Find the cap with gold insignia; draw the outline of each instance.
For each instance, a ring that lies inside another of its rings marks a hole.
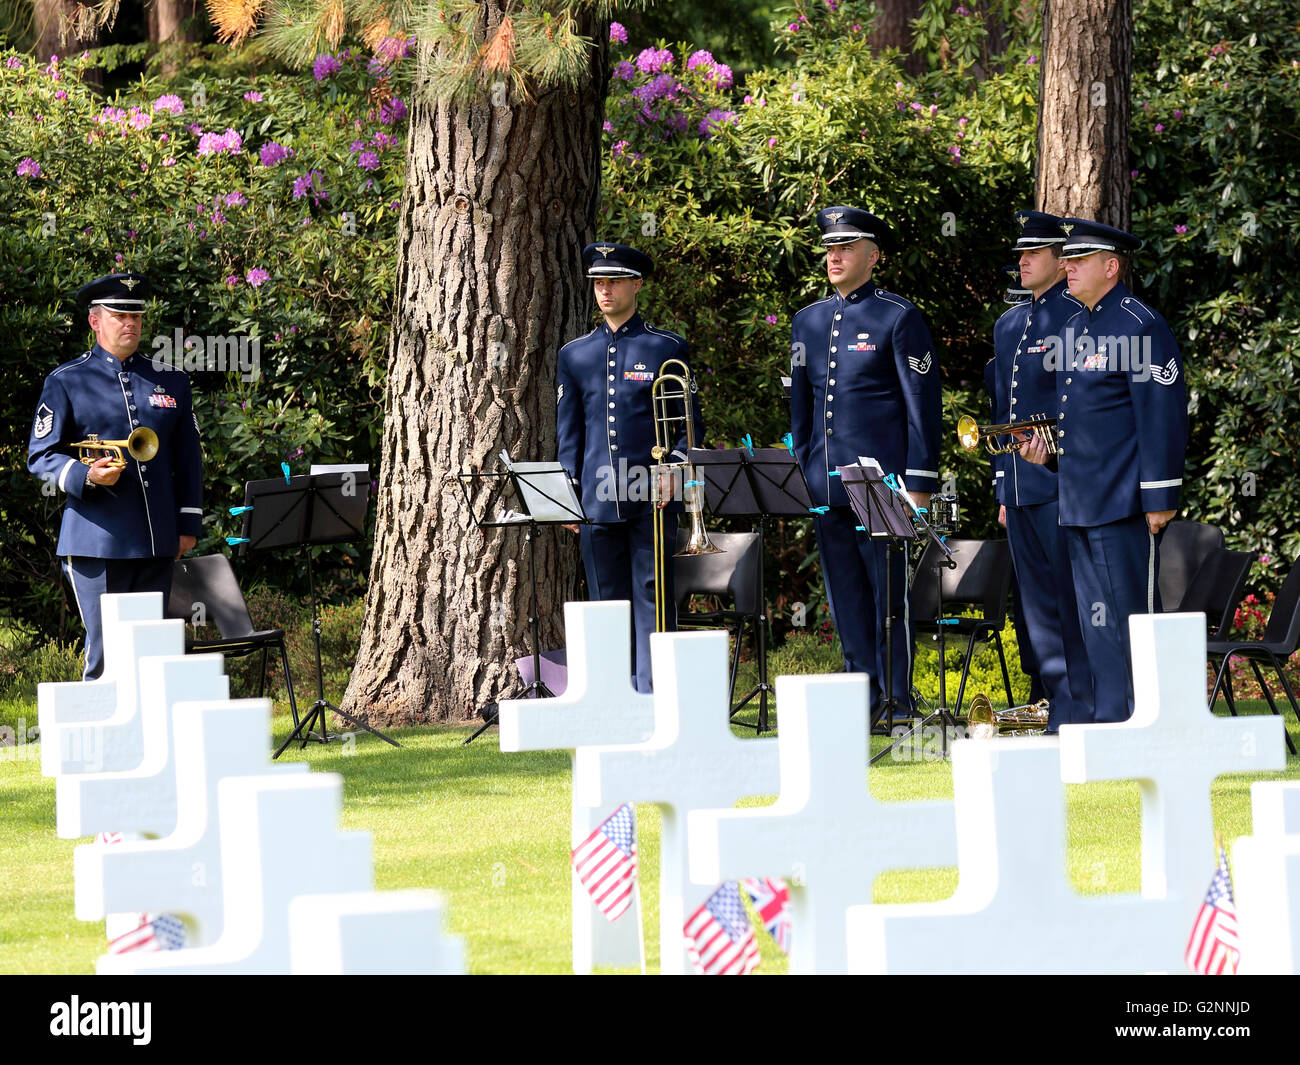
[[[1079,218],[1066,218],[1061,220],[1061,228],[1066,236],[1061,253],[1061,258],[1073,258],[1086,256],[1101,251],[1109,251],[1120,255],[1129,256],[1142,248],[1144,242],[1125,231],[1093,221]]]
[[[649,277],[653,272],[653,259],[629,246],[610,242],[601,242],[584,247],[582,256],[587,278],[638,278]]]
[[[869,239],[883,249],[891,234],[888,226],[882,219],[862,209],[842,206],[824,208],[817,216],[817,222],[822,232],[821,243],[825,246],[845,244],[861,239]]]
[[[1015,213],[1014,220],[1020,228],[1020,234],[1014,245],[1016,251],[1037,249],[1063,243],[1066,237],[1060,227],[1061,219],[1056,216],[1032,210],[1022,210]]]
[[[147,299],[153,294],[153,286],[145,276],[134,273],[117,273],[101,277],[83,286],[76,294],[76,302],[79,309],[85,311],[96,306],[120,313],[145,313]]]
[[[1002,271],[1009,279],[1009,285],[1004,294],[1004,302],[1013,305],[1024,302],[1032,297],[1032,292],[1021,285],[1019,267],[1015,264],[1009,264],[1002,267]]]

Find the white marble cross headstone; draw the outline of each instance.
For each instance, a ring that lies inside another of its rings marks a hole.
[[[1135,703],[1133,717],[1122,723],[1063,726],[1060,737],[1062,779],[1068,783],[1133,779],[1139,782],[1142,803],[1141,882],[1143,896],[1183,900],[1188,931],[1214,870],[1215,838],[1212,820],[1210,788],[1215,778],[1224,773],[1275,769],[1285,767],[1284,722],[1277,716],[1222,718],[1212,714],[1207,704],[1205,618],[1200,614],[1140,615],[1130,617]],[[1161,963],[1152,968],[1177,968]]]
[[[421,890],[298,896],[289,905],[292,974],[299,975],[458,975],[465,973],[463,939],[443,933],[445,906],[437,893]]]
[[[729,723],[728,635],[723,631],[688,634],[652,634],[651,641],[655,695],[655,733],[642,744],[578,748],[574,762],[574,799],[577,804],[602,808],[623,802],[654,802],[662,809],[660,920],[661,974],[692,973],[683,935],[684,919],[718,887],[692,885],[688,879],[687,812],[697,809],[728,808],[743,797],[776,793],[779,783],[778,750],[776,739],[740,739],[732,734]]]
[[[1239,974],[1295,974],[1300,968],[1300,782],[1256,782],[1251,784],[1253,835],[1237,838],[1232,849],[1232,876],[1237,911],[1240,948]]]
[[[141,698],[142,756],[138,767],[117,772],[61,774],[56,780],[56,812],[57,834],[60,838],[78,838],[105,832],[136,832],[160,837],[171,833],[176,825],[177,781],[172,726],[173,707],[181,700],[227,699],[229,686],[220,654],[143,658],[138,664]]]
[[[177,656],[184,653],[184,621],[162,619],[162,595],[153,592],[101,596],[104,631],[104,672],[97,681],[41,684],[38,688],[38,714],[41,733],[42,775],[51,776],[74,773],[123,771],[137,768],[145,757],[145,736],[157,734],[156,721],[144,719],[161,712],[156,705],[140,702],[138,664],[147,657],[163,655]]]
[[[1178,906],[1138,895],[1086,897],[1075,892],[1068,881],[1065,800],[1057,741],[1046,737],[956,741],[952,753],[959,873],[958,889],[950,899],[938,903],[854,906],[848,911],[849,967],[854,973],[995,975],[1004,974],[1143,972],[1168,968],[1169,958],[1179,956],[1190,928]]]
[[[291,968],[289,906],[300,895],[368,891],[372,888],[370,833],[338,832],[337,823],[342,797],[342,778],[334,774],[282,775],[226,778],[219,783],[217,813],[220,825],[223,922],[221,938],[209,946],[145,954],[103,955],[96,968],[101,975],[153,972],[197,974],[288,974]]]
[[[648,738],[654,727],[654,701],[651,695],[636,693],[631,682],[631,607],[628,601],[565,604],[568,683],[561,697],[502,701],[499,707],[500,749],[504,751],[567,749],[572,751],[584,746],[636,743]],[[575,973],[589,974],[594,966],[631,967],[641,964],[640,907],[635,903],[613,924],[599,912],[575,876],[571,873],[573,964]],[[621,801],[597,808],[573,805],[571,837],[574,848],[613,813]]]
[[[842,973],[847,971],[845,911],[854,904],[870,902],[875,878],[887,869],[952,866],[956,856],[952,802],[879,803],[867,788],[868,728],[868,678],[857,673],[810,677],[779,676],[776,683],[780,720],[780,796],[774,805],[753,809],[692,812],[688,818],[691,880],[700,885],[753,876],[780,876],[789,882],[792,941],[791,973]]]
[[[186,920],[188,944],[210,946],[221,937],[223,925],[222,827],[217,815],[219,782],[230,777],[307,774],[306,762],[269,764],[267,749],[272,704],[265,699],[177,703],[171,708],[174,755],[172,829],[164,838],[124,842],[109,846],[96,843],[77,847],[74,852],[76,917],[93,921],[118,912],[168,912]],[[106,824],[136,822],[143,784],[132,780],[115,781],[117,789],[97,793]],[[165,672],[184,660],[161,659],[155,668]]]

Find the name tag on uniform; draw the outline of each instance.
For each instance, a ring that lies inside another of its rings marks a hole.
[[[852,343],[847,345],[847,350],[857,352],[868,352],[877,350],[877,345],[873,343]]]
[[[624,380],[652,382],[655,376],[652,371],[642,371],[628,370],[624,372]]]
[[[177,402],[174,397],[167,395],[152,394],[148,397],[150,406],[165,408],[177,408]]]

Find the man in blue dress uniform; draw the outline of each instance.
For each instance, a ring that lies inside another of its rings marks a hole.
[[[907,607],[906,565],[902,552],[895,555],[893,572],[887,582],[888,552],[885,543],[860,533],[845,491],[834,471],[863,457],[875,458],[885,473],[900,477],[918,506],[925,506],[938,485],[940,390],[937,356],[926,323],[912,303],[877,286],[871,278],[890,233],[883,221],[865,210],[831,206],[817,215],[833,294],[799,311],[792,322],[791,415],[793,445],[815,508],[825,508],[813,518],[828,600],[843,650],[845,670],[871,676],[872,722],[881,714],[886,656],[892,654],[892,691],[897,716],[910,715],[913,628]],[[885,648],[886,611],[895,618],[893,649]],[[887,583],[893,596],[886,603]]]
[[[1056,471],[1006,456],[997,471],[996,499],[1003,509],[1017,586],[1017,617],[1021,619],[1049,702],[1048,733],[1056,733],[1063,723],[1084,723],[1092,719],[1092,682],[1079,623],[1067,548],[1059,530]],[[1057,409],[1056,368],[1050,343],[1083,305],[1069,293],[1059,250],[1065,239],[1058,217],[1025,209],[1014,216],[1021,229],[1014,248],[1020,253],[1019,276],[1032,298],[1007,310],[995,324],[994,424],[1006,424],[1037,415],[1049,416]]]
[[[569,527],[579,533],[590,598],[597,600],[630,600],[633,608],[633,664],[637,691],[652,691],[649,638],[656,625],[653,534],[654,509],[650,470],[658,464],[651,454],[656,438],[650,387],[667,359],[687,360],[688,344],[680,335],[648,326],[636,311],[637,295],[654,268],[650,257],[624,244],[605,243],[586,246],[582,257],[604,320],[591,332],[566,344],[559,352],[557,378],[557,422],[558,458],[579,488],[584,511],[593,524]],[[664,478],[661,487],[664,509],[662,553],[668,630],[675,628],[672,565],[678,515],[681,478]],[[663,463],[686,461],[685,422]],[[702,445],[702,425],[697,402],[693,406],[694,444]]]
[[[29,441],[28,467],[50,489],[67,493],[57,548],[86,629],[85,679],[96,679],[103,670],[100,594],[157,591],[168,597],[172,562],[194,546],[201,528],[202,455],[188,377],[137,353],[150,282],[140,275],[127,273],[104,276],[83,287],[77,294],[78,310],[86,314],[97,341],[87,353],[56,368],[45,380]],[[100,440],[122,441],[141,426],[152,430],[158,437],[158,453],[138,462],[123,452],[124,466],[107,457],[83,465],[73,444],[95,435]]]
[[[1133,614],[1159,612],[1158,545],[1160,532],[1173,517],[1180,498],[1188,430],[1186,387],[1178,346],[1164,318],[1128,291],[1121,278],[1141,242],[1126,232],[1088,220],[1067,217],[1060,225],[1067,238],[1062,246],[1070,292],[1084,307],[1065,324],[1060,352],[1057,455],[1060,521],[1074,575],[1079,618],[1093,680],[1095,721],[1126,721],[1134,708],[1128,618]],[[1049,458],[1040,441],[1022,447],[1021,456],[1040,464]]]

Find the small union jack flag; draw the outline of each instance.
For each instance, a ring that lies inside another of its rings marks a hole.
[[[634,817],[631,805],[623,804],[571,852],[571,861],[578,878],[598,909],[613,923],[631,906],[637,873],[637,858]]]
[[[1220,844],[1218,862],[1215,873],[1195,922],[1185,953],[1186,962],[1193,971],[1200,974],[1236,974],[1239,958],[1239,950],[1235,909],[1228,866],[1224,849]]]
[[[791,924],[789,905],[789,887],[779,878],[749,879],[742,882],[753,903],[759,917],[781,951],[788,955],[790,950]]]
[[[737,882],[733,880],[726,882],[687,918],[684,928],[688,956],[698,972],[705,975],[747,975],[756,968],[760,960],[753,929],[743,907]]]

